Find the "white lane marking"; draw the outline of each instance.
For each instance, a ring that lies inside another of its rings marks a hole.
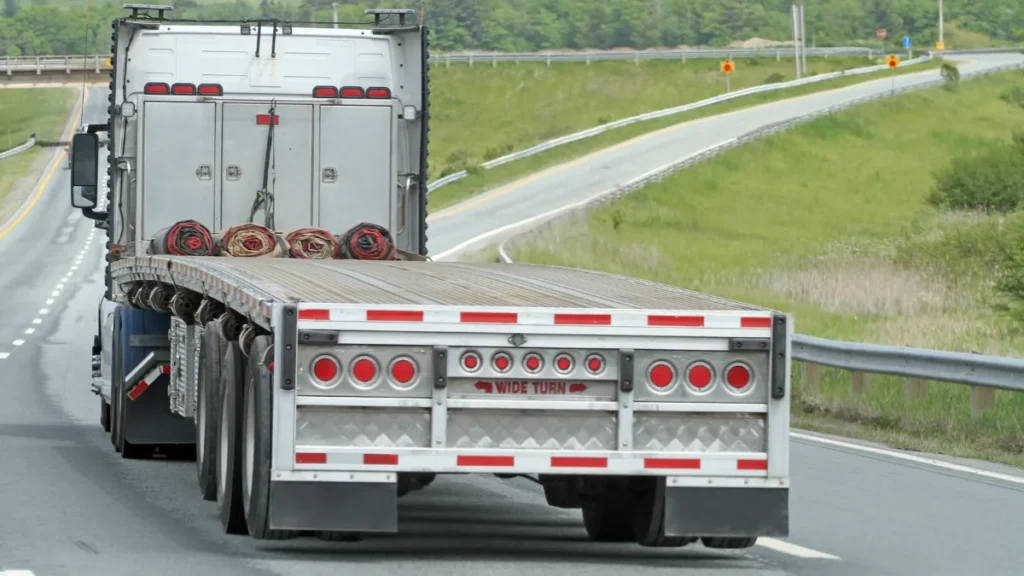
[[[54,304],[55,300],[52,298],[46,300],[46,304],[49,305],[50,305]]]
[[[784,541],[765,537],[759,537],[755,546],[760,546],[781,553],[793,556],[810,559],[841,560],[839,557]]]
[[[60,292],[56,290],[50,294],[54,297],[55,297],[59,296]],[[53,303],[51,302],[47,301],[49,302],[47,303]]]
[[[34,572],[29,570],[7,570],[3,571],[0,571],[0,576],[35,576]]]
[[[74,265],[70,267],[71,272],[72,271],[74,271],[78,270],[78,266],[76,265]]]
[[[25,330],[25,334],[29,334],[30,335],[34,333],[35,332],[35,328],[29,328]]]
[[[39,314],[41,315],[45,315],[49,313],[49,311],[47,308],[43,308],[39,310]]]
[[[42,323],[42,319],[38,318],[34,318],[36,319],[33,319],[32,323],[37,325]]]
[[[23,345],[25,342],[25,340],[19,339],[12,341],[13,346],[14,346],[18,347]]]
[[[8,358],[9,356],[10,358],[10,353],[2,352],[0,352],[0,360],[3,360]]]
[[[906,453],[895,450],[879,448],[852,443],[796,432],[790,432],[791,437],[806,441],[884,456],[939,468],[1012,483],[1024,486],[1024,477],[984,470],[972,467]]]

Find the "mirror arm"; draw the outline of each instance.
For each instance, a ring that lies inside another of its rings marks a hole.
[[[100,221],[108,219],[108,211],[98,211],[91,208],[81,208],[82,212],[85,217],[90,219]]]

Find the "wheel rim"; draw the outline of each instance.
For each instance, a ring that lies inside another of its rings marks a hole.
[[[218,462],[218,478],[217,482],[218,488],[217,493],[219,502],[223,502],[224,497],[228,480],[227,468],[228,462],[229,432],[229,422],[228,418],[229,408],[231,404],[229,395],[225,395],[223,404],[219,429],[219,446],[217,462]]]
[[[245,461],[243,467],[244,480],[243,485],[245,509],[247,516],[252,490],[255,462],[255,429],[254,425],[255,415],[254,390],[250,388],[245,399],[244,436],[244,457]]]

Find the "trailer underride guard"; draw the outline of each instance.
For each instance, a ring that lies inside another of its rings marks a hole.
[[[426,249],[427,29],[407,22],[412,10],[373,10],[370,30],[277,22],[226,24],[167,20],[168,7],[128,5],[133,15],[114,21],[110,120],[73,137],[72,203],[108,232],[107,293],[100,305],[93,366],[94,388],[101,397],[101,420],[115,447],[126,459],[195,452],[201,496],[217,503],[224,530],[263,539],[313,534],[343,541],[367,532],[397,532],[399,497],[433,482],[437,474],[527,476],[542,484],[548,505],[580,509],[590,538],[666,547],[699,541],[712,548],[747,548],[760,536],[788,535],[791,317],[765,309],[661,284],[586,270],[543,266],[429,262]],[[108,208],[98,211],[99,132],[107,132]]]

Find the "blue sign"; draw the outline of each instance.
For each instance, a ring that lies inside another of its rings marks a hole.
[[[902,40],[902,44],[904,49],[908,49],[908,50],[912,48],[912,40],[910,36],[904,36]]]

